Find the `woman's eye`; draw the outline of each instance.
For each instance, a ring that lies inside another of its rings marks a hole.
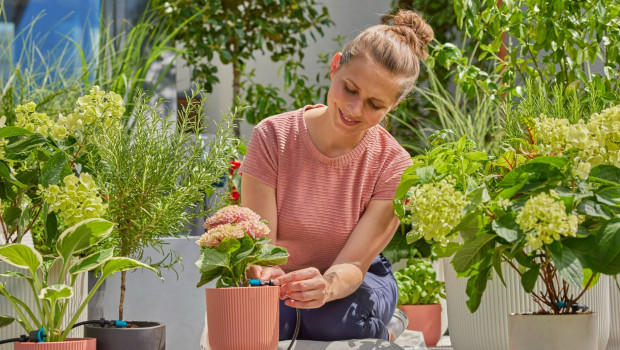
[[[344,84],[344,89],[346,93],[353,94],[356,92],[350,89],[345,85]]]
[[[369,104],[372,109],[377,110],[381,109],[382,108],[376,105],[371,101],[369,101]]]

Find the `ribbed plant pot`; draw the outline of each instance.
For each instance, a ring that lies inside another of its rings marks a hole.
[[[208,341],[210,350],[237,350],[241,349],[264,350],[277,350],[279,337],[279,287],[271,286],[258,287],[220,288],[206,289],[206,307],[208,330]]]
[[[524,313],[537,311],[541,308],[532,300],[532,296],[523,290],[518,273],[509,267],[504,266],[503,273],[506,286],[503,285],[500,279],[494,272],[493,279],[489,281],[479,308],[475,313],[471,313],[466,306],[467,296],[465,292],[467,282],[466,278],[457,278],[456,273],[449,261],[445,258],[444,265],[446,284],[446,296],[450,337],[451,344],[455,350],[509,350],[508,331],[508,315],[512,313]],[[595,311],[598,319],[598,350],[604,350],[608,342],[610,331],[610,277],[601,275],[598,283],[587,291],[578,303],[588,305],[591,311]],[[540,278],[535,287],[535,291],[540,291],[543,286]],[[578,291],[571,287],[570,291],[573,295],[577,295]]]
[[[508,316],[508,326],[510,350],[553,350],[568,349],[591,350],[598,350],[599,346],[598,341],[598,319],[595,313],[578,313],[576,314],[550,315],[520,314],[512,314]]]
[[[14,344],[14,350],[96,350],[96,339],[90,338],[68,338],[62,342],[42,342],[44,343],[16,342]]]
[[[441,336],[441,304],[432,304],[430,305],[402,305],[398,307],[407,315],[409,322],[407,328],[408,330],[421,331],[423,334],[426,347],[435,347]]]
[[[610,328],[609,341],[606,350],[620,350],[620,291],[617,286],[615,282],[609,283],[610,289]],[[620,274],[615,277],[620,280]]]
[[[101,328],[99,324],[84,325],[84,333],[86,337],[97,338],[97,350],[117,350],[121,349],[136,350],[165,350],[166,342],[165,324],[159,322],[127,321],[130,324],[138,326],[138,328],[117,328],[107,327]]]

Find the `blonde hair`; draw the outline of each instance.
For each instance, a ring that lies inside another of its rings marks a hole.
[[[417,13],[406,10],[400,10],[392,19],[392,25],[376,25],[368,28],[344,46],[340,60],[340,65],[346,64],[359,55],[365,55],[381,65],[388,71],[396,75],[402,76],[401,83],[401,98],[413,88],[420,71],[420,65],[419,60],[427,58],[426,46],[434,37],[434,33],[431,27]]]

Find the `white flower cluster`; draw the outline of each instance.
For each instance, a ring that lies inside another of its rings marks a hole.
[[[428,241],[432,240],[446,245],[449,241],[447,237],[451,231],[459,222],[461,218],[461,214],[467,203],[465,195],[454,187],[454,180],[450,178],[446,178],[436,183],[430,183],[411,188],[412,193],[407,204],[405,204],[405,209],[409,212],[405,220],[411,223],[414,230]]]
[[[519,226],[526,234],[528,240],[527,244],[534,249],[538,249],[544,244],[550,244],[566,236],[575,237],[578,228],[579,220],[578,215],[567,214],[565,204],[559,198],[556,192],[551,189],[550,194],[544,192],[529,199],[516,217],[516,222]]]
[[[62,218],[66,225],[71,226],[83,220],[102,217],[107,209],[107,204],[104,204],[101,197],[99,197],[99,189],[91,176],[87,173],[82,173],[79,178],[72,174],[67,176],[63,180],[64,186],[51,185],[46,189],[40,186],[41,192],[52,210],[57,213]]]
[[[18,105],[15,110],[16,114],[16,126],[21,127],[31,132],[40,134],[46,136],[52,136],[54,139],[59,140],[63,139],[66,135],[66,130],[61,126],[53,122],[46,113],[42,113],[36,112],[36,105],[34,102],[30,102],[24,105]]]
[[[87,126],[92,125],[96,122],[101,122],[108,127],[112,123],[118,123],[125,111],[123,100],[121,96],[113,92],[107,92],[100,90],[99,86],[93,86],[88,95],[81,96],[76,102],[77,106],[72,113],[65,117],[61,115],[58,120],[58,124],[64,127],[69,134],[74,135],[82,132],[83,128]]]
[[[620,167],[620,105],[606,109],[599,114],[594,113],[586,124],[582,119],[571,125],[568,120],[552,118],[542,115],[536,122],[536,127],[541,144],[540,149],[543,154],[562,154],[566,151],[573,149],[577,151],[575,158],[575,173],[582,178],[587,178],[592,167],[601,164],[609,164]]]

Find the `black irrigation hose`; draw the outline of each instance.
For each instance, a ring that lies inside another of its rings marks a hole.
[[[287,350],[291,350],[297,338],[299,332],[300,326],[300,322],[301,314],[300,309],[297,308],[296,311],[296,325],[294,333],[288,348],[287,349]]]
[[[42,342],[45,340],[46,336],[43,329],[39,329],[41,330],[31,332],[29,335],[21,335],[21,337],[2,340],[0,340],[0,344],[5,344],[19,341],[20,342]],[[118,327],[126,327],[127,323],[123,321],[111,320],[106,320],[102,318],[98,320],[90,320],[81,322],[74,324],[72,328],[88,324],[100,324],[102,328],[107,325]]]
[[[13,338],[4,340],[0,340],[0,344],[5,344],[19,341],[22,342],[27,341],[28,339],[28,337],[24,335],[23,335],[18,338]]]

